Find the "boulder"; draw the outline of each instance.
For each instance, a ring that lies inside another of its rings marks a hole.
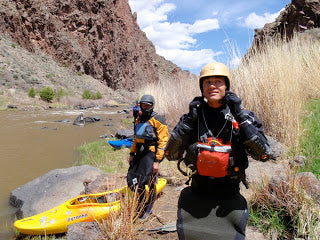
[[[314,174],[310,172],[301,172],[303,173],[298,173],[290,176],[282,174],[277,176],[273,176],[270,180],[269,185],[270,189],[281,189],[281,194],[282,194],[290,190],[292,183],[290,186],[290,182],[294,182],[295,186],[299,191],[303,191],[309,198],[314,200],[317,204],[320,204],[320,182]],[[276,193],[277,195],[277,191],[273,191],[275,195]]]
[[[101,120],[101,117],[97,116],[93,117],[83,117],[83,114],[82,113],[74,120],[73,125],[82,126],[89,123],[93,123]]]
[[[84,120],[85,124],[89,123],[93,123],[101,120],[101,117],[97,116],[93,117],[85,117]]]
[[[74,119],[73,125],[82,126],[85,124],[84,118],[82,112],[80,115],[79,114],[75,120]]]
[[[249,166],[246,170],[246,174],[248,182],[251,183],[258,183],[266,179],[270,179],[273,177],[282,175],[282,174],[288,170],[288,165],[286,161],[280,161],[278,162],[270,160],[265,162],[255,160],[251,158],[249,158]]]
[[[299,185],[301,189],[303,189],[308,196],[319,204],[320,204],[320,182],[314,174],[310,172],[304,172],[296,174],[296,180]]]
[[[133,138],[134,136],[134,130],[132,129],[122,129],[118,130],[115,136],[117,138],[122,139],[129,138]]]
[[[268,140],[270,147],[270,151],[269,158],[274,160],[280,157],[284,150],[282,145],[277,141],[273,138],[269,136],[266,136]]]
[[[307,158],[305,156],[299,155],[300,156],[295,156],[294,158],[289,161],[290,167],[293,168],[300,167],[304,166],[307,161]]]
[[[50,209],[66,201],[71,198],[79,195],[84,189],[83,181],[94,180],[102,173],[102,171],[94,167],[87,165],[77,166],[68,168],[52,170],[44,175],[35,179],[12,191],[10,195],[10,205],[20,209],[16,213],[17,218],[19,219],[34,215]]]
[[[108,174],[101,174],[103,175],[99,175],[94,181],[85,181],[84,184],[85,187],[84,192],[80,193],[83,194],[87,194],[103,192],[117,188],[116,187],[116,182],[117,180],[113,177],[109,177]]]
[[[18,109],[18,107],[16,105],[10,104],[8,106],[7,104],[7,109]]]

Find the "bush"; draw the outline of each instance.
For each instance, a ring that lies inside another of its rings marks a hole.
[[[82,97],[84,99],[92,99],[93,97],[93,96],[89,89],[87,89],[83,92]]]
[[[31,87],[28,92],[28,96],[34,98],[36,94],[36,90],[32,87]]]
[[[52,88],[48,87],[41,89],[39,93],[40,94],[40,98],[45,101],[49,102],[52,101],[55,95],[55,94]]]
[[[92,100],[98,99],[102,99],[103,97],[101,93],[99,91],[95,93],[92,92],[88,89],[87,89],[83,92],[82,97],[84,99],[94,99]]]
[[[60,102],[61,97],[65,96],[66,95],[64,91],[62,91],[64,90],[60,88],[56,94],[55,95],[55,96],[58,102],[59,100]]]
[[[102,94],[98,91],[96,94],[96,99],[102,99],[103,98]]]

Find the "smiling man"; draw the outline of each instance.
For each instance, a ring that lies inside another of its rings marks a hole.
[[[167,160],[180,160],[178,167],[182,161],[192,170],[184,172],[179,168],[184,174],[189,176],[191,185],[183,189],[179,198],[177,227],[179,239],[204,239],[227,240],[245,240],[245,230],[249,213],[247,201],[240,193],[240,181],[247,185],[245,177],[245,170],[248,166],[248,154],[257,160],[266,161],[269,151],[269,146],[263,131],[261,122],[256,117],[253,112],[241,108],[241,100],[236,94],[230,91],[231,80],[229,69],[222,63],[213,62],[204,66],[200,72],[199,85],[202,93],[202,97],[196,97],[189,105],[189,113],[183,115],[171,134],[165,150]]]

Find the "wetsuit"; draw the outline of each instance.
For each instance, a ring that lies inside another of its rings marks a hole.
[[[239,168],[238,172],[225,177],[217,178],[206,176],[202,176],[197,172],[191,176],[191,185],[182,190],[179,198],[178,207],[178,216],[177,227],[179,239],[213,239],[218,240],[245,239],[245,228],[249,214],[246,200],[240,193],[240,181],[245,182],[245,169],[248,165],[247,153],[251,153],[256,158],[262,157],[262,153],[267,153],[269,145],[263,131],[261,123],[252,112],[246,110],[242,110],[247,120],[245,124],[237,129],[233,123],[234,120],[227,105],[223,105],[218,108],[210,108],[205,101],[201,100],[201,104],[197,109],[196,117],[190,112],[182,116],[173,131],[166,147],[166,157],[170,160],[180,159],[186,150],[185,160],[187,165],[192,164],[196,170],[198,150],[195,146],[198,141],[209,136],[218,137],[225,141],[230,141],[232,144],[232,151],[230,155]],[[248,142],[246,133],[248,129],[244,128],[248,127],[250,132],[254,133],[254,141],[258,141],[258,146],[262,145],[260,150],[255,143]],[[248,146],[254,146],[252,150]]]
[[[157,174],[152,173],[154,162],[161,162],[164,157],[164,149],[168,140],[168,128],[164,117],[154,112],[150,115],[142,115],[137,118],[135,124],[135,137],[130,151],[130,155],[134,156],[133,160],[131,161],[127,176],[128,186],[134,189],[138,186],[139,202],[143,206],[139,209],[141,217],[146,212],[150,212],[156,197],[155,187],[157,179]],[[145,204],[143,204],[145,199],[145,185],[149,185],[150,192],[148,200]]]

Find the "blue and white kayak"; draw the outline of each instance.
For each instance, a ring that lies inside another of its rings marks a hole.
[[[134,139],[132,138],[125,138],[127,139],[117,140],[108,140],[108,142],[113,148],[117,149],[121,149],[123,147],[130,148],[132,146],[133,142]]]

